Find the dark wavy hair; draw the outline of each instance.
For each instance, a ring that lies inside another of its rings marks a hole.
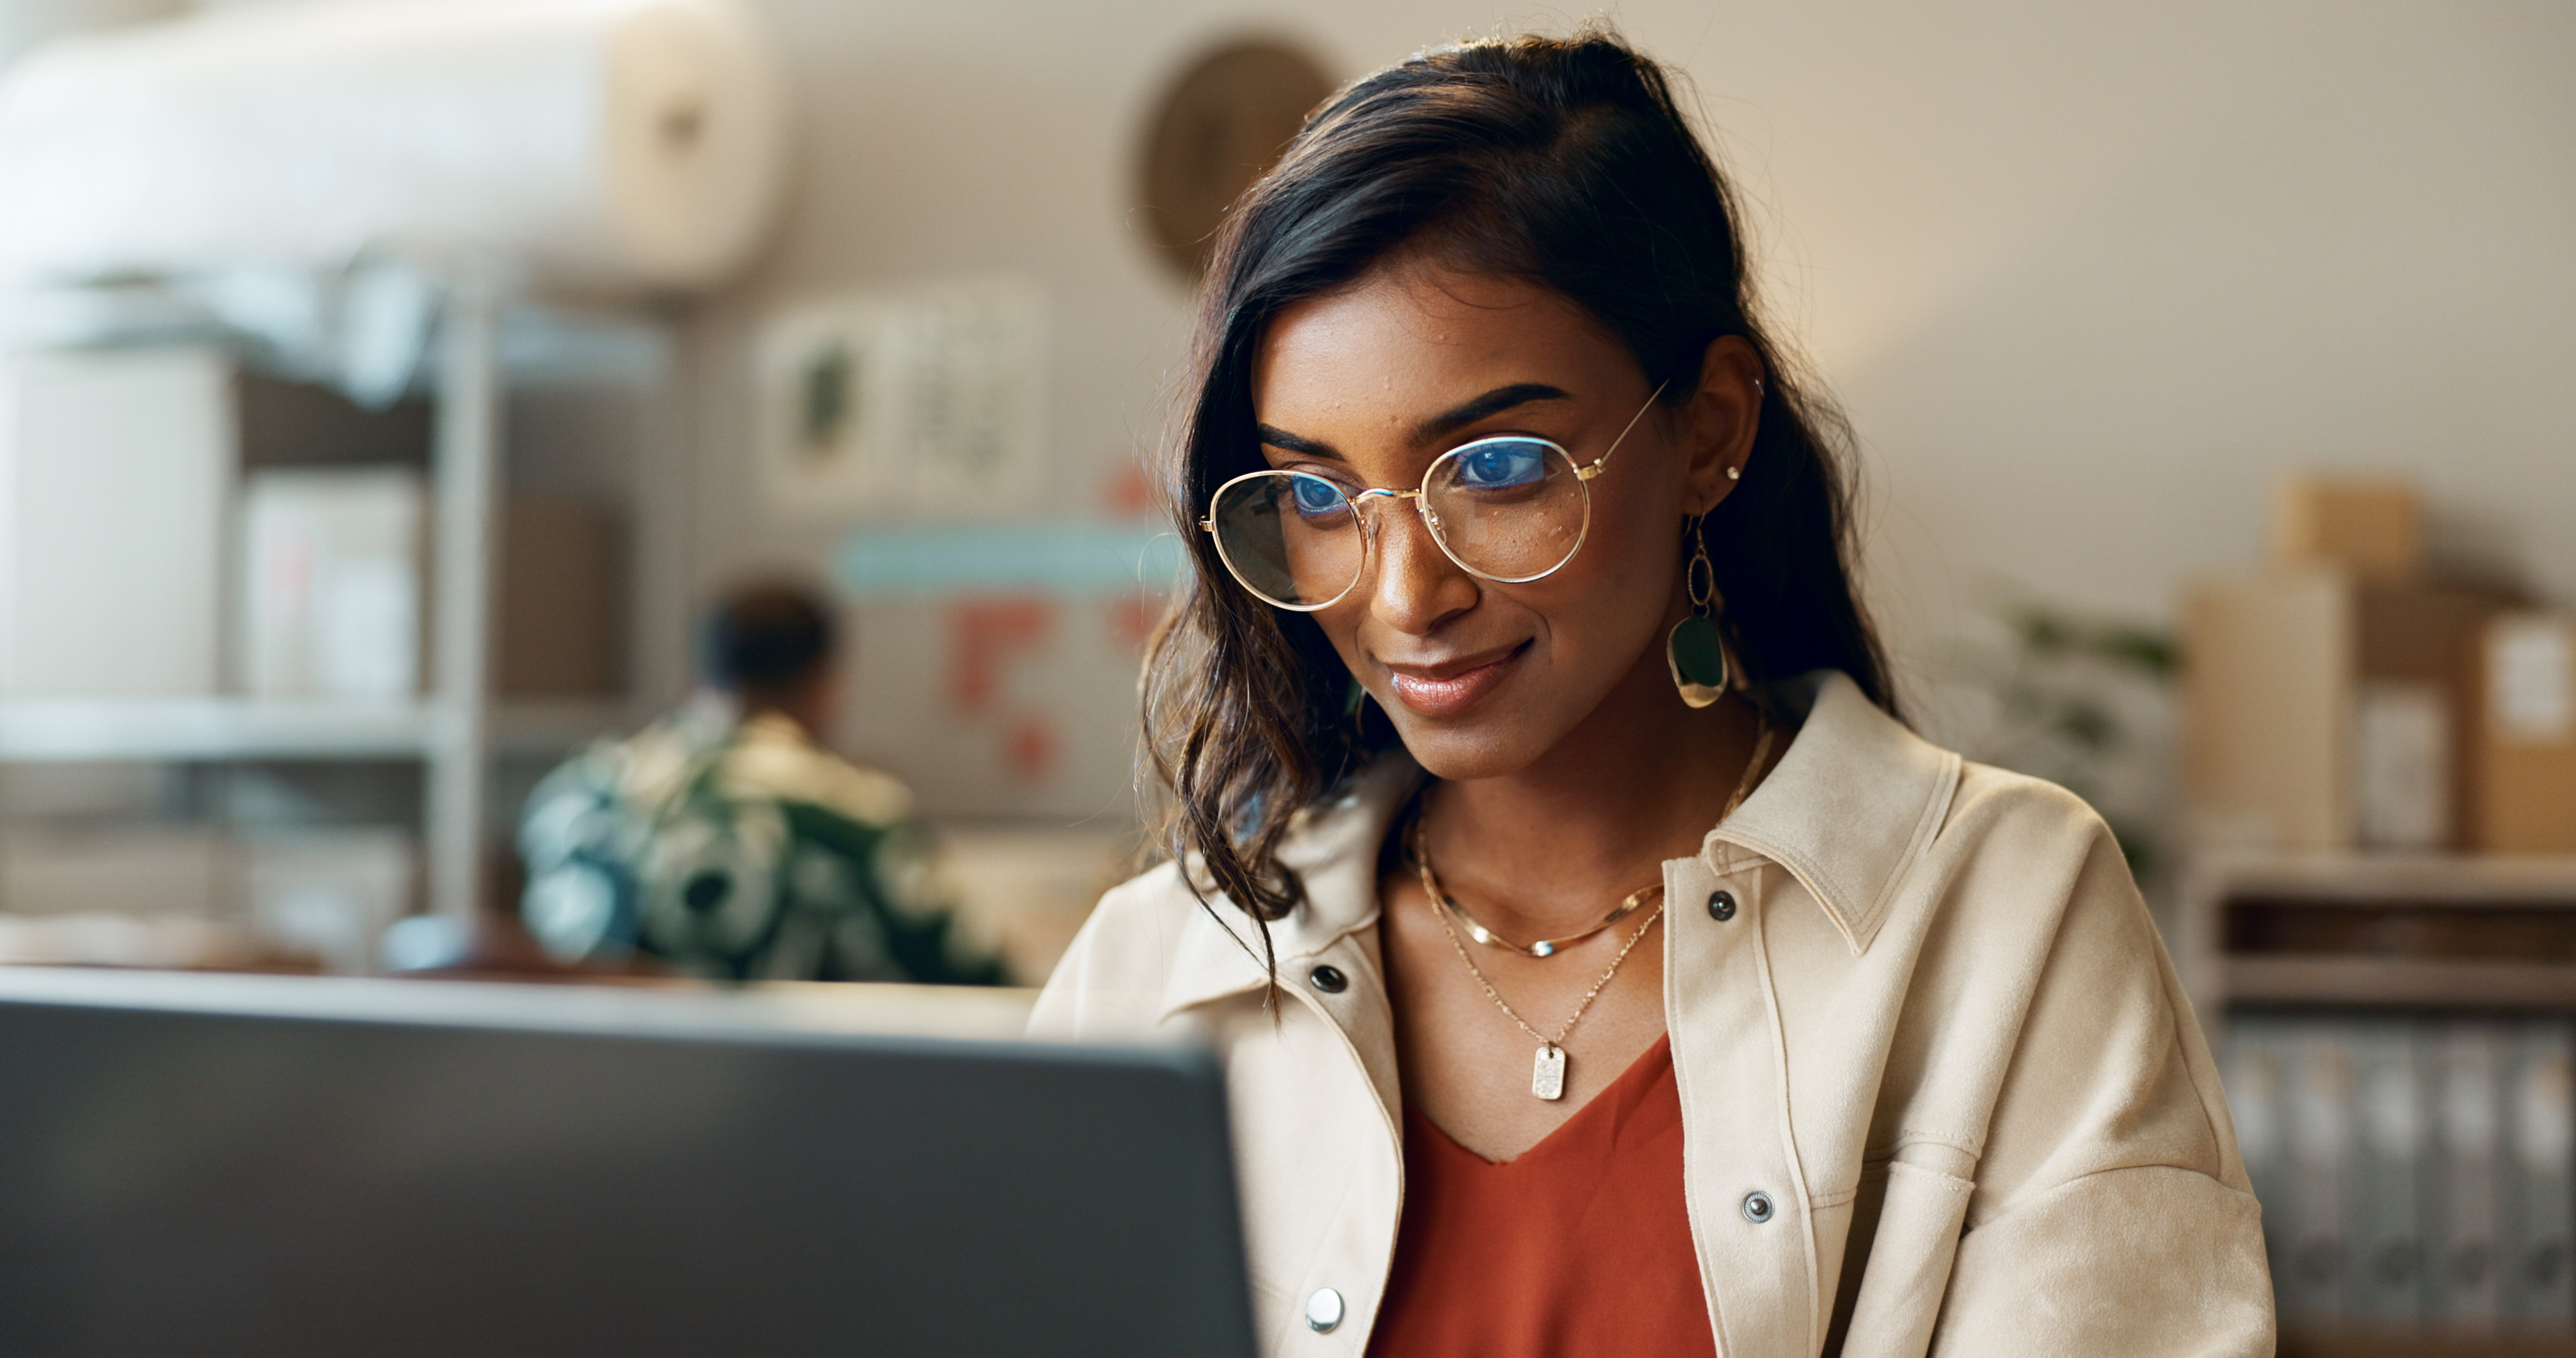
[[[1185,864],[1194,890],[1220,892],[1264,926],[1295,908],[1303,887],[1275,853],[1296,816],[1395,741],[1385,724],[1353,721],[1353,680],[1313,619],[1265,606],[1232,580],[1199,523],[1217,486],[1261,465],[1250,376],[1268,324],[1290,304],[1349,285],[1399,252],[1472,272],[1517,277],[1557,291],[1605,324],[1672,405],[1689,400],[1711,341],[1740,335],[1759,356],[1767,376],[1758,434],[1741,482],[1702,525],[1725,604],[1722,624],[1745,678],[1757,683],[1828,667],[1846,672],[1877,705],[1896,713],[1883,651],[1852,585],[1854,538],[1846,470],[1850,431],[1830,404],[1810,393],[1757,321],[1728,185],[1677,105],[1663,70],[1604,29],[1570,37],[1478,41],[1426,52],[1355,82],[1311,115],[1277,167],[1237,203],[1216,239],[1160,481],[1194,565],[1151,645],[1142,687],[1146,760],[1167,798],[1159,847]]]

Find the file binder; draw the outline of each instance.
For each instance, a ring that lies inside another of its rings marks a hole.
[[[2284,1230],[2289,1217],[2282,1177],[2285,1172],[2281,1104],[2283,1047],[2278,1022],[2262,1014],[2230,1017],[2225,1030],[2221,1074],[2244,1165],[2260,1208],[2266,1249],[2275,1277],[2281,1272],[2287,1250]]]
[[[2304,1020],[2293,1027],[2286,1090],[2287,1169],[2284,1190],[2289,1219],[2284,1233],[2285,1255],[2275,1272],[2276,1300],[2284,1317],[2320,1328],[2341,1321],[2351,1268],[2350,1232],[2345,1207],[2348,1167],[2354,1156],[2351,1115],[2354,1082],[2351,1059],[2339,1024]]]
[[[2507,1246],[2502,1280],[2504,1313],[2517,1329],[2565,1329],[2576,1324],[2576,1258],[2571,1258],[2571,1160],[2576,1160],[2576,1088],[2571,1088],[2570,1029],[2564,1021],[2535,1021],[2522,1025],[2516,1036],[2507,1083],[2506,1129],[2510,1143]]]
[[[2395,1335],[2554,1334],[2576,1338],[2576,1024],[2564,1019],[2312,1016],[2260,1012],[2230,1016],[2219,1057],[2246,1173],[2258,1198],[2280,1316],[2291,1331]]]
[[[2434,1146],[2423,1200],[2431,1269],[2430,1318],[2442,1328],[2461,1333],[2492,1332],[2501,1316],[2498,1257],[2501,1204],[2499,1048],[2502,1044],[2498,1024],[2457,1020],[2438,1028],[2432,1046]]]
[[[2425,1084],[2419,1067],[2417,1025],[2401,1020],[2354,1021],[2344,1032],[2353,1068],[2353,1120],[2357,1134],[2345,1193],[2350,1227],[2345,1311],[2352,1322],[2374,1328],[2414,1328],[2425,1310],[2423,1242],[2419,1219],[2420,1175],[2426,1145]]]

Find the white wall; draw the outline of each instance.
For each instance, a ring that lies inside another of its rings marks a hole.
[[[1966,23],[1895,4],[1835,24],[1748,15],[1737,48],[1695,68],[1718,116],[1766,149],[1789,278],[1806,280],[1808,336],[1860,426],[1879,485],[1877,581],[1897,620],[1918,637],[1945,631],[1999,579],[2093,606],[2163,614],[2184,578],[2258,556],[2273,481],[2292,466],[2338,465],[2412,472],[2428,487],[2445,552],[2518,561],[2547,593],[2576,598],[2576,353],[2576,10],[2516,4],[2283,3],[2114,8],[1991,3]]]
[[[1928,6],[1894,0],[1716,5],[1637,1],[1613,13],[1632,39],[1686,69],[1750,204],[1777,308],[1851,411],[1865,444],[1873,588],[1913,676],[1937,687],[1949,638],[1991,596],[2014,587],[2080,606],[2162,617],[2186,577],[2258,557],[2271,484],[2287,468],[2325,464],[2410,471],[2425,480],[2453,548],[2518,561],[2547,593],[2576,595],[2576,175],[2576,10],[2540,3],[2279,0],[2084,7],[2019,0]],[[746,471],[745,333],[762,308],[818,290],[1004,269],[1044,279],[1057,311],[1049,444],[1068,503],[1090,507],[1112,465],[1152,438],[1187,305],[1126,224],[1132,148],[1161,85],[1188,53],[1228,33],[1270,30],[1303,41],[1345,76],[1452,35],[1568,18],[1433,0],[1334,0],[1275,7],[1140,0],[1079,6],[973,0],[931,6],[768,0],[805,112],[802,186],[773,258],[695,324],[700,581],[764,560],[819,559],[826,543],[765,524]],[[1094,676],[1078,682],[1107,732],[1074,777],[1080,792],[1023,798],[1031,811],[1115,802],[1126,693]],[[927,622],[872,622],[879,685],[937,664]],[[906,774],[974,801],[982,794],[914,755]],[[901,732],[863,714],[852,735],[900,757]]]
[[[1611,13],[1637,43],[1685,68],[1753,215],[1775,307],[1853,414],[1863,441],[1873,591],[1920,694],[1945,684],[1950,640],[1996,594],[2018,588],[2077,606],[2163,616],[2186,578],[2257,558],[2271,485],[2289,467],[2408,470],[2428,485],[2445,553],[2518,566],[2546,596],[2576,600],[2576,382],[2576,9],[2529,0],[2174,0],[2153,6],[1831,0],[1793,5],[1632,0]],[[1047,442],[1056,495],[1079,513],[1102,514],[1118,469],[1153,437],[1188,305],[1127,224],[1133,149],[1161,87],[1191,53],[1230,34],[1279,33],[1349,76],[1453,35],[1573,22],[1565,11],[1499,11],[1475,0],[1307,0],[1295,6],[1168,0],[1061,5],[1025,0],[757,0],[776,30],[803,118],[798,195],[767,259],[737,286],[678,312],[684,385],[660,420],[673,446],[651,491],[657,618],[641,668],[668,689],[684,669],[681,599],[762,564],[824,565],[834,537],[774,521],[753,492],[747,341],[767,308],[826,292],[965,274],[1020,273],[1046,286],[1055,315]],[[993,772],[998,728],[962,742],[918,718],[939,700],[946,643],[936,608],[865,608],[853,744],[880,751],[941,806],[1066,814],[1124,810],[1130,660],[1091,617],[1070,662],[1013,672],[1019,700],[1073,713],[1052,783],[1015,786]],[[0,56],[50,31],[171,11],[184,0],[0,0]]]

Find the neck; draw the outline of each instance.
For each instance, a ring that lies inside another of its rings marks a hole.
[[[791,685],[772,687],[741,686],[730,692],[742,720],[748,721],[765,714],[777,714],[793,722],[810,741],[822,742],[826,723],[825,690],[821,684],[809,681]]]
[[[1599,707],[1551,751],[1523,770],[1495,778],[1442,783],[1432,792],[1425,828],[1427,846],[1444,886],[1487,926],[1519,941],[1567,934],[1589,926],[1631,892],[1660,880],[1660,862],[1696,853],[1738,785],[1756,742],[1760,722],[1751,704],[1735,694],[1705,709],[1683,705],[1668,678],[1661,646],[1650,648]]]

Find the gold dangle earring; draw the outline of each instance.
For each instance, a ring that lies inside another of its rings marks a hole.
[[[1710,706],[1725,696],[1731,679],[1724,639],[1715,617],[1719,600],[1713,570],[1702,531],[1705,514],[1691,516],[1687,531],[1693,550],[1684,575],[1693,613],[1676,624],[1668,636],[1667,655],[1671,676],[1683,701],[1694,709]]]

